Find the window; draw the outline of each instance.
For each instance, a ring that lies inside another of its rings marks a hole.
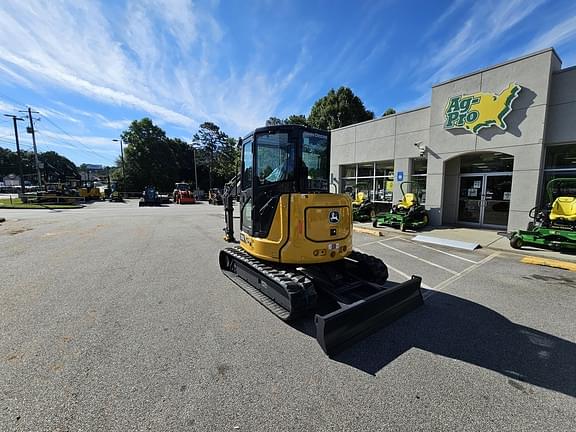
[[[546,149],[546,159],[545,168],[557,170],[559,169],[576,170],[576,144],[551,146]]]
[[[548,203],[549,199],[546,189],[548,182],[556,178],[574,178],[576,184],[576,144],[550,146],[546,148],[546,155],[544,175],[541,193],[540,203],[544,204]],[[571,196],[576,194],[576,188],[574,184],[558,183],[552,193],[554,198],[563,194]]]
[[[358,167],[358,177],[370,177],[374,175],[374,166],[373,162],[368,164],[359,164]]]
[[[351,178],[356,177],[356,165],[343,165],[341,169],[341,177],[346,178]]]
[[[257,135],[256,139],[257,155],[257,171],[260,184],[268,184],[276,182],[294,180],[294,165],[295,158],[294,151],[294,143],[290,143],[288,137],[288,133],[272,133],[268,134]]]
[[[503,153],[495,152],[487,152],[484,153],[462,156],[460,160],[460,172],[465,173],[501,172],[513,172],[513,167],[514,157]]]
[[[326,135],[307,132],[303,132],[302,156],[305,167],[303,175],[307,182],[308,190],[328,191],[329,162],[328,153],[328,139]]]
[[[372,201],[379,201],[392,202],[392,198],[394,181],[394,161],[379,161],[373,162],[341,166],[341,190],[345,193],[349,193],[354,200],[358,193],[362,193]]]
[[[252,187],[253,165],[252,140],[252,138],[248,138],[250,139],[245,140],[243,146],[243,159],[242,182],[241,190],[245,190]]]
[[[376,162],[375,167],[376,165],[376,176],[393,176],[394,166],[394,165],[393,161],[383,161],[381,162]]]
[[[417,187],[421,194],[419,198],[421,203],[425,203],[426,199],[426,186],[427,164],[427,158],[412,158],[411,174],[411,180],[416,183]],[[410,192],[415,192],[414,190]]]

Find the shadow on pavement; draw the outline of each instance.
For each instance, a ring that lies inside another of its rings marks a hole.
[[[332,359],[373,375],[408,350],[416,348],[492,370],[514,379],[576,397],[576,344],[546,333],[514,323],[493,310],[473,302],[444,293],[438,292],[426,300],[423,306],[336,356]],[[315,338],[314,320],[308,319],[294,327]]]

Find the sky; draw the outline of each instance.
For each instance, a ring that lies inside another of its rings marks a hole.
[[[333,88],[349,86],[378,117],[389,107],[403,111],[429,104],[433,84],[545,48],[554,47],[567,68],[576,64],[576,2],[572,0],[456,0],[452,1],[382,0],[355,1],[247,0],[2,0],[0,7],[0,113],[15,114],[32,106],[39,151],[55,150],[77,163],[113,165],[121,152],[116,140],[133,120],[149,117],[169,135],[189,142],[201,123],[211,120],[230,136],[241,137],[273,116],[283,118],[293,114],[308,114],[314,102]],[[0,147],[15,149],[12,119],[0,116]],[[32,149],[31,136],[25,131],[26,120],[18,123],[22,149]]]

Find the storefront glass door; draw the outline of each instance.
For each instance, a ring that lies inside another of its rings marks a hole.
[[[511,192],[512,175],[507,173],[489,173],[485,174],[471,174],[461,175],[460,179],[458,220],[463,223],[491,227],[504,227],[507,225]]]
[[[481,224],[481,200],[484,181],[484,175],[480,175],[478,176],[471,176],[461,177],[460,183],[459,204],[459,209],[458,218],[460,222],[464,222],[477,224]]]

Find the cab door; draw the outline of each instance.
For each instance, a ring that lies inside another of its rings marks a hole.
[[[253,235],[253,170],[254,166],[253,137],[251,136],[243,140],[242,151],[242,172],[241,181],[240,204],[240,217],[241,231],[246,233],[249,235]]]

